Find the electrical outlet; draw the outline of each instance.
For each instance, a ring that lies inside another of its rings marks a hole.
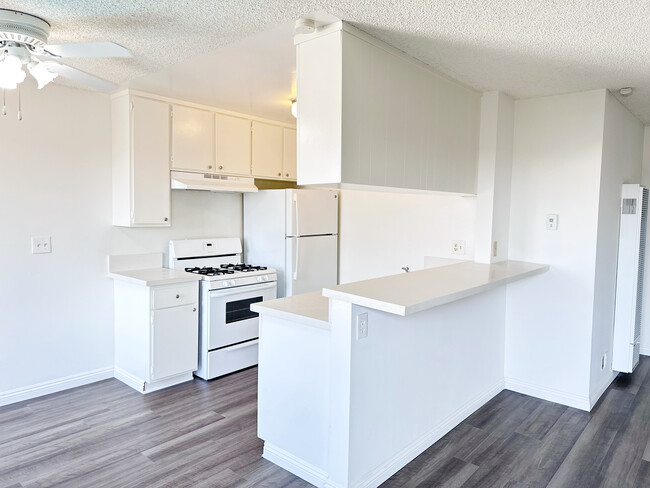
[[[42,236],[40,237],[32,237],[31,242],[32,254],[45,253],[51,253],[51,236]]]
[[[368,337],[368,313],[362,313],[357,315],[356,319],[357,331],[357,340],[363,339]]]
[[[603,355],[601,358],[601,370],[605,369],[605,368],[607,364],[607,356],[608,355],[604,354]]]
[[[453,241],[452,242],[452,254],[463,255],[465,254],[465,241],[463,240],[455,240]]]

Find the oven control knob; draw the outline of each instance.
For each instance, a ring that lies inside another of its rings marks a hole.
[[[235,286],[236,285],[236,281],[234,280],[230,280],[230,284],[231,286]]]
[[[257,279],[258,282],[262,282],[263,280],[262,276],[258,276]]]
[[[227,287],[228,285],[228,281],[223,281],[223,283],[222,283],[224,287]]]
[[[267,275],[263,275],[263,281],[269,281],[269,277]]]

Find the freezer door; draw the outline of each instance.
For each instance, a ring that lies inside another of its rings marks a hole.
[[[286,236],[300,236],[338,234],[338,192],[333,190],[299,189],[286,190]]]
[[[337,285],[338,271],[337,249],[338,243],[337,236],[314,236],[310,237],[286,238],[286,261],[285,290],[286,296],[318,291],[325,287]]]

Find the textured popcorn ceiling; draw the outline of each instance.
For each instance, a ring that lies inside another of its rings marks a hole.
[[[43,17],[52,24],[51,43],[89,41],[115,41],[134,52],[134,59],[71,60],[68,64],[125,86],[137,78],[169,77],[173,65],[189,58],[208,54],[230,44],[231,52],[243,40],[270,30],[278,33],[279,28],[310,12],[323,10],[360,28],[433,66],[454,78],[481,91],[501,90],[519,99],[606,87],[616,92],[621,86],[634,86],[633,96],[619,99],[646,124],[650,123],[650,2],[638,0],[447,0],[301,1],[281,0],[262,2],[249,0],[151,1],[4,0],[0,7],[24,11]],[[278,70],[268,76],[287,80],[285,61],[268,64],[265,69]],[[271,54],[292,48],[290,43],[275,36],[279,43],[275,47],[265,44]],[[196,94],[198,98],[209,99],[209,94]]]

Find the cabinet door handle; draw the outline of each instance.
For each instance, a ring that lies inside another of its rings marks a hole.
[[[211,169],[212,169],[212,165],[209,165],[208,168]]]
[[[222,165],[219,165],[218,169],[221,169],[219,170],[223,169],[223,166]]]
[[[197,309],[195,306],[192,311],[195,312],[197,311]]]
[[[281,173],[278,173],[278,176],[281,176]]]
[[[168,217],[165,217],[164,220],[166,223],[168,221]]]
[[[289,173],[286,173],[286,177],[289,177]]]
[[[180,295],[178,294],[176,294],[176,299],[179,299],[180,297]]]

